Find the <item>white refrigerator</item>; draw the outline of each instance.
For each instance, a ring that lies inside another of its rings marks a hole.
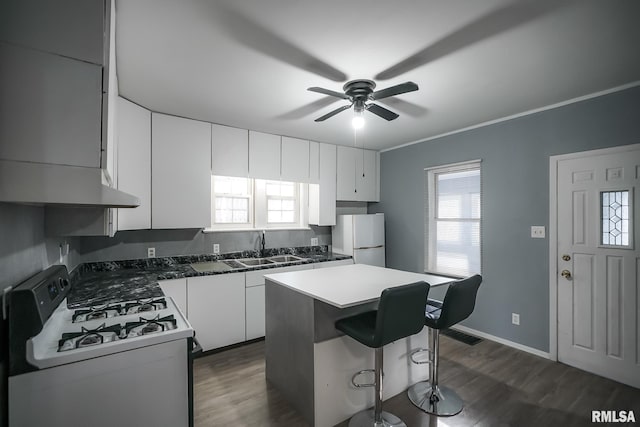
[[[385,247],[384,214],[366,214],[338,215],[336,225],[332,227],[332,250],[335,252],[353,256],[354,263],[366,264],[385,267]]]

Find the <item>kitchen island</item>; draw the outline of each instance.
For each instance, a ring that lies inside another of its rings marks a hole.
[[[373,405],[374,394],[372,389],[358,389],[351,384],[351,377],[360,370],[373,368],[374,350],[366,347],[336,330],[334,326],[336,320],[376,308],[382,289],[426,280],[432,287],[449,284],[452,278],[408,272],[360,264],[266,275],[266,336],[265,341],[266,377],[312,426],[333,426],[361,410]],[[409,353],[414,349],[426,346],[427,338],[425,329],[418,334],[385,346],[384,370],[385,374],[383,390],[386,398],[400,393],[414,383],[426,379],[428,369],[410,362]],[[361,380],[367,383],[372,376]]]

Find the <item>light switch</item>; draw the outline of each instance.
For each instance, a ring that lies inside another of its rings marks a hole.
[[[531,226],[531,238],[545,238],[545,226]]]

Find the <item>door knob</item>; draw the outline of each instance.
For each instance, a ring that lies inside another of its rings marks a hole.
[[[566,270],[563,270],[561,273],[561,277],[562,275],[565,279],[570,280],[572,276],[571,275],[570,271]]]
[[[562,260],[566,261],[570,261],[571,259],[572,258],[568,255],[566,254],[562,256]]]

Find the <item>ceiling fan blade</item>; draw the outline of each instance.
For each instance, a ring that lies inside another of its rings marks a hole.
[[[346,94],[319,87],[311,87],[306,90],[323,94],[340,98],[349,100],[349,98]]]
[[[415,91],[419,89],[418,85],[412,82],[406,82],[401,84],[393,86],[388,88],[373,92],[369,97],[373,100],[377,100],[400,94]]]
[[[391,111],[376,104],[368,104],[368,106],[366,107],[368,111],[376,115],[389,121],[396,119],[399,115]]]
[[[567,4],[566,2],[512,2],[504,6],[500,7],[470,22],[448,35],[379,73],[375,76],[375,80],[387,80],[434,61],[438,59],[489,38],[498,34],[504,33],[553,11]]]
[[[316,119],[315,118],[315,122],[320,122],[325,120],[351,107],[351,104],[350,104],[338,108]]]
[[[336,82],[341,82],[347,80],[347,75],[333,66],[314,56],[292,42],[277,34],[242,12],[232,7],[226,7],[221,4],[224,2],[210,2],[215,10],[213,14],[218,24],[233,38],[238,42],[262,54],[269,56],[282,62],[318,75]]]

